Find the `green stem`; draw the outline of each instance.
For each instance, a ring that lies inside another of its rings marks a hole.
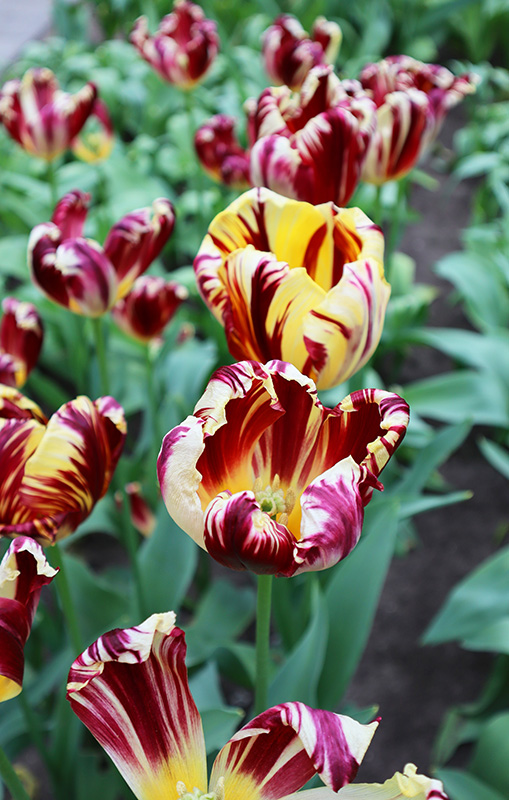
[[[2,779],[12,796],[13,800],[30,800],[29,796],[23,786],[23,785],[3,749],[0,746],[0,774]]]
[[[58,592],[62,609],[68,628],[69,637],[76,655],[80,654],[84,649],[81,633],[79,627],[76,611],[72,598],[66,572],[64,565],[62,553],[57,542],[52,547],[52,561],[55,566],[60,568],[59,573],[55,580],[55,584]]]
[[[271,613],[272,575],[258,575],[258,582],[256,626],[256,675],[255,698],[255,715],[267,709],[268,701],[268,692],[270,657],[270,627]]]
[[[106,350],[102,318],[98,317],[91,320],[92,324],[95,346],[99,368],[100,380],[100,390],[103,395],[110,395],[108,368],[106,356]]]
[[[52,161],[48,161],[47,168],[47,181],[49,186],[50,192],[50,199],[52,211],[56,205],[58,200],[57,170],[55,160],[50,160]]]
[[[383,227],[383,215],[381,198],[382,190],[382,185],[375,186],[375,195],[373,207],[373,220],[378,227]]]
[[[18,698],[31,737],[47,767],[51,770],[52,766],[51,756],[44,740],[43,730],[40,717],[33,710],[28,699],[25,691],[22,691]]]
[[[384,261],[387,266],[386,275],[386,279],[390,282],[392,259],[401,235],[402,217],[402,213],[405,205],[407,184],[407,180],[404,178],[397,181],[397,189],[396,202],[386,239],[386,248]]]
[[[161,445],[162,437],[159,430],[158,406],[158,402],[156,390],[154,368],[154,363],[148,345],[145,349],[145,354],[147,381],[148,405],[146,410],[147,416],[147,429],[150,434],[150,447],[149,451],[150,455],[150,499],[156,504],[158,499],[156,469],[158,453]]]
[[[135,594],[135,612],[140,621],[145,618],[145,602],[143,585],[137,556],[138,552],[138,538],[137,533],[132,523],[128,497],[124,488],[125,482],[121,482],[121,486],[122,506],[121,510],[122,520],[122,529],[121,536],[128,553],[133,575]]]

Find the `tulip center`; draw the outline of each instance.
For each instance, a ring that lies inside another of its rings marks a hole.
[[[224,778],[219,778],[214,791],[205,793],[195,787],[194,787],[192,791],[188,791],[187,787],[182,781],[178,781],[176,785],[179,800],[224,800]]]
[[[272,483],[263,488],[263,482],[260,477],[256,478],[253,488],[255,498],[263,512],[267,513],[274,521],[278,521],[281,524],[286,525],[290,514],[295,504],[295,494],[290,488],[286,492],[281,488],[279,475],[275,474]]]

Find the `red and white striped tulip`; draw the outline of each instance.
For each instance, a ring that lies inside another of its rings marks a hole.
[[[396,772],[392,778],[387,780],[382,784],[353,784],[342,789],[336,794],[323,790],[320,796],[320,800],[403,800],[408,797],[417,800],[448,800],[448,796],[445,792],[442,782],[417,773],[417,769],[414,764],[409,763],[404,768],[403,773]]]
[[[235,118],[224,114],[220,114],[211,118],[198,129],[195,135],[194,142],[196,152],[203,168],[211,178],[228,186],[243,189],[251,185],[249,176],[250,166],[249,152],[241,146],[235,135]]]
[[[329,202],[315,206],[283,197],[266,189],[254,189],[243,194],[212,221],[193,264],[200,293],[217,320],[224,326],[229,349],[235,359],[249,358],[262,362],[275,358],[290,362],[316,382],[318,388],[329,388],[342,382],[364,365],[374,352],[381,337],[390,288],[384,277],[383,260],[383,234],[361,210],[354,208],[342,209]]]
[[[336,59],[342,39],[341,29],[337,23],[328,21],[323,17],[318,17],[313,25],[310,38],[297,19],[292,15],[284,14],[279,16],[263,35],[262,42],[262,49],[265,66],[269,78],[274,85],[286,85],[293,90],[299,89],[310,70],[316,66],[333,63]]]
[[[0,702],[16,696],[21,692],[24,668],[24,647],[30,633],[42,587],[51,582],[59,570],[51,568],[40,545],[29,537],[20,536],[11,543],[0,564]]]
[[[375,104],[363,91],[353,94],[345,89],[330,67],[315,67],[308,74],[298,95],[293,95],[287,87],[267,88],[260,96],[250,124],[256,140],[251,150],[251,183],[256,186],[265,186],[286,196],[316,204],[331,201],[342,207],[348,202],[358,183],[376,122]]]
[[[4,84],[0,92],[0,120],[11,137],[16,141],[30,154],[51,161],[73,146],[77,145],[77,138],[86,122],[91,116],[96,118],[102,130],[101,136],[110,142],[112,138],[112,126],[106,107],[98,101],[96,85],[88,83],[75,94],[69,94],[62,91],[55,75],[49,68],[45,68],[29,69],[21,79],[13,79]],[[104,150],[104,157],[109,154],[111,147]]]
[[[198,544],[223,565],[236,569],[289,577],[302,572],[328,569],[350,553],[360,536],[365,508],[375,488],[382,488],[377,477],[403,439],[409,420],[408,406],[399,396],[372,388],[355,392],[330,411],[319,402],[314,383],[285,362],[273,361],[263,365],[251,360],[216,370],[192,415],[165,436],[158,460],[158,477],[164,502],[172,519]]]
[[[188,89],[203,79],[211,66],[219,50],[219,40],[216,29],[216,23],[206,18],[200,6],[187,0],[175,0],[172,12],[163,18],[155,35],[150,37],[147,18],[143,16],[137,19],[129,39],[140,54],[155,70],[163,79],[181,88]]]
[[[112,315],[116,323],[126,334],[143,343],[147,343],[162,334],[163,330],[170,321],[181,304],[188,296],[188,289],[174,281],[168,281],[161,277],[148,275],[141,275],[134,283],[127,295],[116,303],[112,310]]]
[[[129,291],[136,278],[142,274],[159,254],[173,231],[175,216],[172,204],[165,198],[156,199],[151,206],[127,214],[111,228],[103,245],[82,235],[90,199],[89,194],[76,190],[64,196],[55,208],[51,222],[39,224],[31,232],[28,248],[28,262],[32,280],[48,298],[76,313],[92,317],[101,316]]]
[[[0,537],[30,536],[44,545],[49,545],[73,532],[90,513],[98,500],[106,493],[124,444],[126,429],[123,409],[112,397],[102,397],[94,401],[83,395],[65,404],[48,420],[37,405],[11,387],[0,385]]]
[[[43,339],[43,327],[41,319],[37,310],[33,304],[20,301],[13,297],[6,297],[2,302],[3,315],[0,324],[0,383],[5,384],[19,388],[23,386],[29,374],[36,364],[40,353]]]
[[[290,702],[273,707],[259,715],[234,735],[218,754],[208,782],[205,744],[200,716],[189,689],[185,660],[186,648],[183,631],[176,627],[174,612],[153,615],[137,627],[106,633],[72,663],[66,692],[72,708],[113,761],[138,800],[193,797],[230,798],[237,800],[282,800],[297,791],[316,773],[334,793],[354,778],[378,724],[363,725],[346,716],[311,708],[299,702]],[[321,797],[319,789],[305,795],[311,800]]]
[[[467,95],[475,91],[477,76],[466,73],[458,77],[440,65],[426,64],[406,55],[388,57],[380,62],[368,64],[361,72],[360,81],[365,91],[377,105],[377,124],[362,172],[362,180],[379,185],[387,181],[400,179],[411,170],[437,137],[445,115]]]

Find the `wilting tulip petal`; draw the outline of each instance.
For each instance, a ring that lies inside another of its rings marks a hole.
[[[191,416],[165,436],[158,462],[158,476],[165,505],[176,523],[219,562],[234,569],[289,576],[306,571],[328,568],[350,553],[360,537],[364,506],[370,501],[374,488],[382,488],[378,481],[379,474],[405,435],[408,419],[408,406],[399,396],[374,389],[354,392],[331,411],[321,406],[313,383],[288,363],[273,361],[263,366],[256,362],[244,362],[217,370]]]
[[[62,240],[74,239],[82,237],[83,229],[86,219],[91,199],[90,194],[77,190],[73,190],[60,199],[55,207],[51,221],[60,231]]]
[[[112,316],[119,327],[128,335],[144,343],[148,342],[161,334],[181,304],[188,296],[188,290],[183,286],[173,281],[168,281],[161,277],[142,275],[134,283],[127,295],[116,303],[112,310]]]
[[[2,302],[3,317],[0,323],[0,376],[4,375],[7,380],[1,380],[1,382],[20,387],[24,384],[29,374],[36,364],[40,353],[43,339],[43,325],[37,310],[33,304],[26,302],[22,302],[12,297],[6,297]],[[9,360],[14,370],[14,383],[7,379],[12,371],[9,365]]]
[[[12,80],[7,82],[0,92],[0,120],[10,135],[14,139],[29,153],[51,161],[67,150],[89,117],[94,112],[97,95],[95,84],[89,83],[73,95],[61,91],[57,80],[52,71],[46,68],[28,70],[21,80]]]
[[[24,667],[24,646],[29,635],[43,585],[50,583],[58,571],[49,565],[40,546],[32,539],[20,536],[11,543],[0,564],[0,702],[16,696],[21,693]]]
[[[377,124],[362,171],[362,179],[370,183],[381,184],[389,180],[399,179],[409,172],[438,135],[443,120],[448,110],[459,103],[466,95],[475,91],[476,76],[467,74],[457,77],[440,65],[426,64],[408,56],[389,56],[380,62],[366,65],[360,74],[360,81],[366,92],[377,105]]]
[[[234,130],[235,124],[235,118],[220,113],[210,119],[197,130],[194,139],[195,149],[201,164],[210,177],[227,185],[235,188],[244,189],[250,185],[249,172],[249,153],[243,149],[236,138]]]
[[[100,398],[94,402],[85,397],[80,397],[64,405],[47,421],[36,406],[8,387],[0,387],[2,398],[0,410],[0,536],[28,535],[45,544],[50,544],[72,532],[90,513],[94,505],[106,492],[122,449],[125,437],[125,422],[122,408],[110,397]]]
[[[127,293],[137,277],[139,277],[158,256],[173,231],[175,220],[175,215],[173,207],[170,201],[164,198],[158,198],[153,203],[151,208],[144,208],[133,211],[122,218],[119,222],[115,223],[109,232],[104,244],[104,252],[114,266],[119,282],[119,286],[117,298],[121,298]]]
[[[146,17],[141,17],[136,20],[130,39],[140,54],[159,74],[163,79],[182,88],[190,88],[203,78],[215,59],[219,48],[219,39],[217,35],[215,22],[206,18],[200,6],[187,0],[175,0],[172,12],[163,18],[155,35],[150,36]]]
[[[338,385],[365,364],[374,352],[380,339],[390,288],[383,275],[383,237],[380,230],[358,209],[340,209],[330,203],[316,206],[287,199],[265,188],[245,193],[214,219],[195,259],[194,266],[199,290],[206,304],[224,327],[230,351],[235,358],[250,358],[263,362],[274,357],[288,361],[315,380],[319,389]]]
[[[313,790],[293,796],[292,800],[339,800],[403,800],[408,797],[414,800],[448,800],[448,796],[444,791],[443,785],[440,780],[431,779],[417,772],[417,768],[412,764],[407,764],[402,773],[397,772],[392,778],[387,780],[382,784],[377,783],[371,784],[354,784],[344,788],[337,794],[327,793],[314,796]]]
[[[96,100],[94,104],[93,110],[86,127],[79,136],[75,137],[71,143],[71,147],[74,154],[83,161],[90,163],[94,163],[108,158],[112,150],[114,142],[114,137],[113,126],[106,106],[102,101]]]
[[[84,652],[71,667],[67,689],[72,708],[108,753],[139,800],[150,800],[181,797],[196,790],[197,796],[207,791],[206,758],[201,721],[187,684],[184,633],[174,626],[175,614],[169,613],[154,615],[136,628],[108,632]],[[288,703],[268,709],[242,728],[219,753],[212,769],[209,790],[214,796],[247,800],[282,800],[287,794],[300,788],[315,774],[336,791],[354,777],[378,724],[362,725],[347,717],[310,708],[301,703]]]

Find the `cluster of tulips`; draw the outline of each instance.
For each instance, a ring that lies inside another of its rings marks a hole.
[[[170,516],[196,543],[221,565],[259,575],[259,592],[268,591],[271,575],[282,578],[332,567],[351,552],[360,538],[365,507],[380,484],[380,474],[406,434],[409,406],[398,395],[375,388],[355,391],[331,410],[320,403],[316,390],[338,386],[368,362],[379,344],[391,288],[384,275],[382,230],[358,208],[345,208],[360,179],[379,185],[406,175],[434,140],[447,111],[475,88],[473,75],[455,76],[445,68],[398,55],[364,67],[357,80],[339,80],[332,66],[342,37],[338,25],[319,18],[309,37],[296,19],[284,14],[264,33],[263,59],[273,85],[246,105],[248,150],[235,138],[235,119],[217,114],[195,132],[196,153],[204,169],[219,182],[247,190],[212,220],[193,263],[200,296],[224,329],[229,351],[237,363],[216,370],[192,414],[165,435],[156,466],[160,489]],[[106,750],[139,800],[163,798],[226,800],[289,800],[317,773],[327,788],[309,790],[303,797],[447,800],[441,782],[418,774],[413,764],[382,784],[351,784],[379,722],[363,725],[344,715],[312,709],[295,699],[266,710],[266,676],[258,675],[256,717],[231,738],[218,754],[208,781],[201,721],[187,682],[184,635],[171,612],[153,614],[138,626],[107,632],[80,654],[70,668],[67,690],[72,708]],[[57,552],[57,542],[77,529],[109,487],[127,435],[124,410],[108,392],[94,401],[83,395],[66,403],[50,417],[19,391],[38,360],[44,325],[34,305],[5,298],[0,333],[0,535],[13,538],[0,566],[0,700],[10,699],[22,691],[24,650],[42,589],[59,572],[48,563],[42,547]],[[174,205],[163,197],[115,222],[102,245],[83,234],[91,196],[78,188],[57,199],[50,222],[41,220],[28,239],[30,279],[45,296],[70,312],[100,321],[108,311],[123,332],[147,345],[158,339],[188,295],[186,287],[146,272],[167,243],[175,225]],[[107,110],[91,82],[73,96],[62,92],[52,71],[41,67],[7,83],[0,92],[0,120],[9,134],[29,153],[51,162],[70,148],[86,161],[109,156],[114,132]],[[134,46],[164,80],[188,90],[205,76],[220,47],[215,25],[190,0],[178,0],[152,37],[145,18],[137,19],[130,38]],[[129,490],[140,528],[152,526],[134,485]],[[82,129],[91,116],[100,127],[87,135]]]

